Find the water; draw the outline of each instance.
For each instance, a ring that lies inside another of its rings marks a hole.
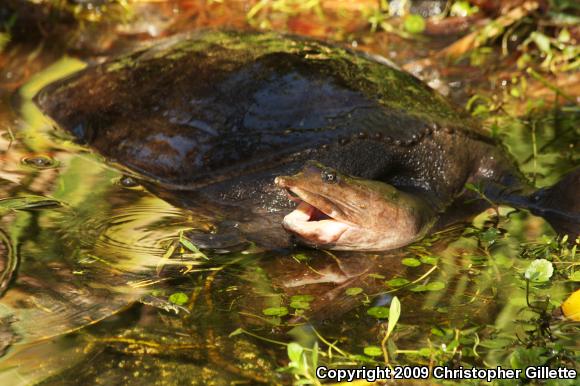
[[[0,251],[3,257],[0,290],[0,350],[6,350],[0,361],[0,383],[7,384],[171,384],[291,383],[293,379],[307,379],[311,371],[277,372],[289,362],[285,344],[294,340],[306,348],[305,355],[312,367],[314,342],[320,347],[319,362],[335,366],[383,365],[381,342],[387,326],[386,313],[394,295],[401,301],[401,318],[387,346],[393,363],[504,366],[547,363],[574,366],[580,352],[579,325],[551,316],[574,287],[566,278],[579,261],[573,245],[560,244],[547,222],[528,213],[501,207],[499,220],[490,209],[470,223],[447,229],[403,250],[389,253],[332,253],[307,249],[265,250],[259,246],[233,253],[207,255],[180,241],[180,233],[192,229],[210,229],[213,222],[193,210],[173,207],[140,187],[125,183],[123,173],[58,130],[32,105],[31,98],[42,85],[82,67],[83,63],[66,56],[42,71],[42,52],[30,71],[36,72],[14,97],[12,83],[5,79],[0,107],[0,148],[2,160],[0,172]],[[578,160],[578,110],[571,108],[520,119],[498,115],[499,134],[526,172],[534,176],[539,187],[553,183]],[[523,272],[535,257],[552,259],[557,273],[549,283],[532,285],[528,298]],[[18,59],[26,66],[30,53],[24,51]]]

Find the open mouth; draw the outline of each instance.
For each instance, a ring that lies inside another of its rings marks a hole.
[[[313,196],[313,193],[307,194],[296,188],[284,187],[288,195],[289,199],[297,203],[297,208],[283,218],[283,226],[287,231],[291,232],[313,244],[329,244],[337,242],[343,234],[350,226],[336,218],[332,218],[330,211],[324,211],[310,202],[306,201],[306,196]]]
[[[301,218],[305,221],[319,221],[333,218],[318,208],[302,199],[299,195],[295,193],[289,188],[285,188],[287,194],[289,199],[294,202],[298,204],[296,208],[293,212],[298,212],[294,214],[297,218]]]

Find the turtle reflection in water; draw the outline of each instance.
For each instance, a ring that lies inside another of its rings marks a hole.
[[[43,112],[85,144],[140,177],[151,190],[177,205],[203,207],[222,220],[222,230],[235,225],[247,239],[278,246],[289,244],[281,226],[304,243],[326,249],[359,250],[388,250],[408,245],[454,217],[446,214],[464,192],[466,183],[478,185],[489,199],[527,208],[556,224],[562,232],[578,232],[580,213],[578,197],[565,193],[578,190],[580,174],[577,170],[558,188],[537,193],[524,179],[507,152],[491,138],[485,135],[470,117],[414,77],[391,66],[382,59],[317,42],[271,34],[247,34],[214,32],[173,38],[152,47],[89,68],[45,88],[35,99]],[[200,246],[219,246],[221,239],[211,235],[193,235]],[[298,204],[293,213],[286,192]]]

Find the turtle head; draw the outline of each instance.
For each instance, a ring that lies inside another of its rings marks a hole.
[[[394,249],[408,244],[423,236],[435,220],[434,213],[423,199],[417,196],[403,192],[386,183],[348,176],[316,162],[309,161],[300,172],[292,176],[278,176],[275,180],[276,184],[287,191],[291,200],[297,202],[297,208],[285,217],[282,224],[285,229],[307,244],[322,248],[341,250],[357,250],[376,251]]]

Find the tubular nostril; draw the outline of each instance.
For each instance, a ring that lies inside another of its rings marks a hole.
[[[276,176],[274,180],[275,185],[282,188],[287,188],[289,185],[288,177],[282,176]]]

